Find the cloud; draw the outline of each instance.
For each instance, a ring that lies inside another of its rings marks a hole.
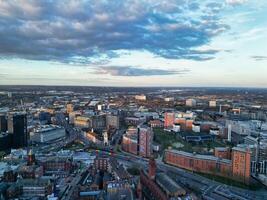
[[[4,78],[8,76],[8,74],[4,73],[0,73],[0,78]]]
[[[187,73],[190,71],[186,69],[178,70],[173,70],[155,69],[148,69],[140,68],[129,66],[123,66],[125,67],[119,66],[107,66],[105,67],[100,67],[96,69],[95,73],[98,74],[108,74],[114,76],[130,76],[134,77],[139,76],[155,76],[169,75],[173,75],[178,74],[182,75]]]
[[[226,2],[227,4],[235,6],[236,5],[240,5],[245,3],[246,2],[248,1],[246,0],[226,0]]]
[[[256,61],[263,61],[267,60],[267,56],[252,56],[250,57]]]
[[[122,50],[127,51],[147,51],[164,58],[177,59],[206,60],[214,58],[216,52],[212,50],[203,53],[196,50],[196,48],[209,44],[214,37],[228,30],[230,27],[222,22],[220,18],[220,13],[223,3],[217,3],[216,1],[204,0],[197,3],[190,3],[186,0],[150,0],[146,1],[142,0],[116,0],[112,1],[100,0],[95,1],[85,0],[55,1],[11,0],[9,1],[0,1],[0,57],[5,59],[18,58],[33,60],[38,60],[55,61],[65,63],[78,63],[85,64],[99,62],[106,62],[112,58],[120,56],[118,52]]]

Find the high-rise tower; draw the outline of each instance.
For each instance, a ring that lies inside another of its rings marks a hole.
[[[8,116],[8,133],[11,134],[12,134],[12,148],[19,148],[27,146],[28,139],[27,128],[27,117],[25,113],[10,113]]]

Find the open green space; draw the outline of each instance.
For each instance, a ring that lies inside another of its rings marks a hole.
[[[140,175],[140,169],[137,167],[129,167],[131,168],[127,168],[128,173],[134,176],[136,176]]]
[[[188,152],[197,152],[199,153],[204,152],[202,153],[207,152],[215,148],[216,147],[222,147],[227,146],[218,140],[215,140],[210,142],[195,144],[190,143],[185,141],[183,138],[186,134],[191,135],[193,134],[189,133],[176,133],[164,131],[162,128],[155,128],[153,129],[154,133],[154,141],[159,144],[161,145],[161,152],[165,149],[170,148]]]
[[[73,150],[71,151],[82,149],[84,148],[84,145],[82,143],[78,142],[73,142],[69,144],[64,147],[64,150]]]
[[[114,150],[116,153],[121,152],[121,146],[117,144],[116,145],[114,149]]]

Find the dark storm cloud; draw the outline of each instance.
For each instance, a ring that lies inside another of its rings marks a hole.
[[[221,22],[219,15],[219,9],[223,4],[216,1],[193,1],[189,3],[185,0],[170,0],[166,1],[162,0],[119,0],[107,1],[101,0],[63,1],[47,1],[11,0],[9,1],[0,1],[0,56],[7,59],[14,58],[20,58],[32,60],[44,60],[61,62],[66,63],[79,63],[86,64],[101,61],[105,62],[114,57],[119,56],[118,50],[132,51],[134,50],[147,51],[164,58],[177,59],[207,60],[214,58],[217,51],[213,50],[201,51],[197,50],[198,47],[209,44],[213,37],[214,37],[230,28]]]
[[[250,57],[256,61],[260,61],[267,60],[267,56],[252,56]]]
[[[171,75],[179,74],[181,75],[186,74],[190,71],[186,69],[178,70],[172,70],[154,69],[148,69],[140,68],[129,66],[122,66],[124,67],[118,66],[108,66],[106,67],[99,67],[96,71],[97,74],[108,74],[114,76],[147,76],[166,75]]]

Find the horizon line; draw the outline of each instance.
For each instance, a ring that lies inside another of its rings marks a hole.
[[[52,86],[59,87],[93,87],[98,88],[96,87],[114,88],[226,88],[231,89],[229,88],[236,89],[267,89],[267,85],[266,87],[245,86],[110,86],[104,85],[100,86],[94,85],[57,85],[40,85],[36,84],[24,85],[18,85],[14,84],[8,85],[4,84],[0,84],[0,87],[15,87],[13,86],[20,87],[54,87]]]

